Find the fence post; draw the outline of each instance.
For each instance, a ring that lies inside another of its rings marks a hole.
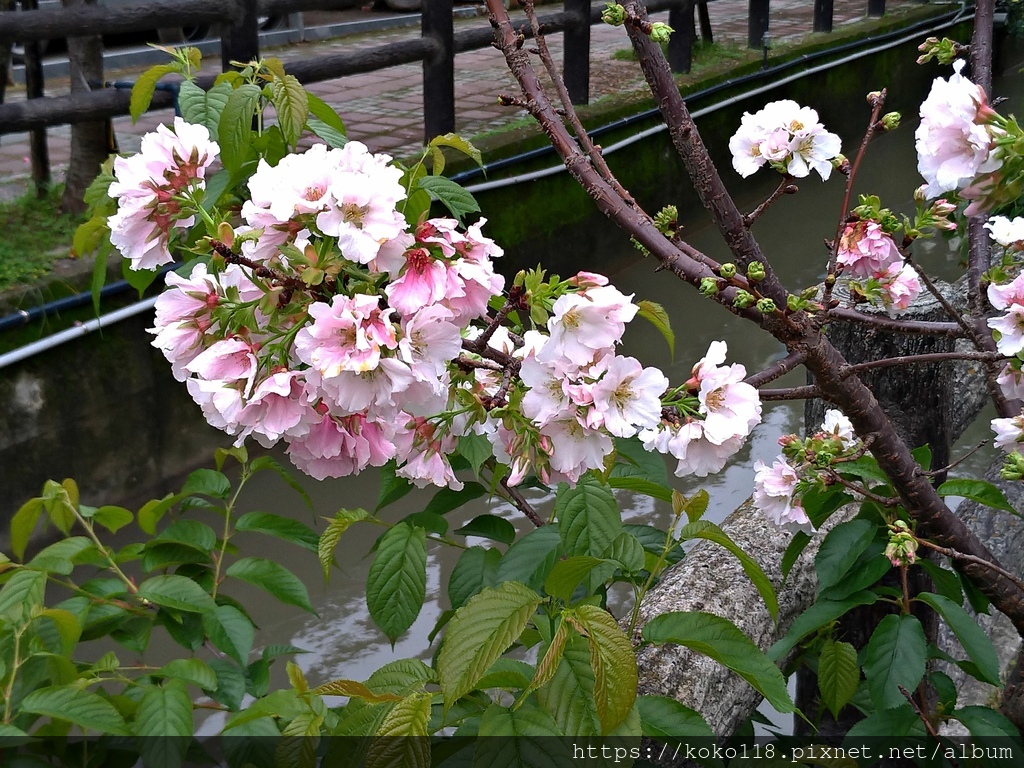
[[[833,30],[834,4],[833,0],[815,0],[814,7],[813,31],[818,32],[831,33]]]
[[[235,21],[223,24],[221,28],[221,48],[222,70],[226,71],[232,69],[231,61],[248,62],[259,58],[259,33],[257,0],[237,0],[240,7],[241,14]]]
[[[42,127],[29,131],[31,171],[37,197],[44,198],[51,184],[51,172],[49,159],[46,128]],[[24,45],[26,95],[28,99],[44,98],[44,87],[41,48],[40,41],[27,41]],[[35,11],[38,7],[37,0],[21,0],[22,11]]]
[[[574,14],[576,18],[564,31],[564,48],[563,55],[564,81],[573,104],[581,105],[589,103],[590,47],[590,0],[564,0],[564,11]]]
[[[762,46],[764,34],[769,30],[769,0],[749,0],[748,13],[748,47],[759,50]]]
[[[704,43],[709,44],[713,44],[713,34],[707,4],[707,0],[698,0],[698,12],[701,38]]]
[[[438,53],[431,59],[423,59],[424,138],[425,143],[437,136],[455,131],[454,56],[453,0],[430,0],[422,4],[421,19],[421,33],[423,38],[433,38],[440,46]]]
[[[885,0],[868,0],[868,10],[867,14],[869,17],[876,18],[882,17],[885,13],[886,4]]]
[[[667,56],[672,71],[676,73],[689,73],[692,65],[692,52],[695,35],[694,20],[694,0],[684,0],[680,4],[672,7],[669,16],[669,25],[674,31],[669,40]]]

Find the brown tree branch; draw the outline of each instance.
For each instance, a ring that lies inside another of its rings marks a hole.
[[[756,388],[764,385],[779,378],[792,370],[803,362],[803,357],[797,353],[790,353],[764,370],[756,372],[745,379],[746,383]]]
[[[782,401],[806,399],[819,398],[824,396],[821,391],[816,385],[803,385],[805,386],[773,389],[760,389],[758,393],[761,401]]]
[[[858,374],[863,371],[896,366],[941,362],[959,360],[975,360],[985,362],[1006,359],[1006,356],[996,353],[969,351],[958,352],[950,351],[884,358],[855,364],[848,364],[840,371],[840,375],[846,377]]]
[[[831,319],[839,320],[871,326],[875,329],[897,333],[931,335],[955,338],[961,338],[965,336],[963,330],[957,323],[951,322],[919,321],[894,319],[883,315],[867,314],[853,309],[841,308],[833,308],[828,312]]]

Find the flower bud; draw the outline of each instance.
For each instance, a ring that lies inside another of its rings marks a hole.
[[[898,520],[889,526],[890,534],[889,541],[884,552],[886,556],[894,566],[905,566],[913,564],[917,558],[918,543],[910,531],[909,526],[903,520]]]
[[[650,37],[653,42],[658,43],[667,43],[669,40],[671,35],[674,30],[668,25],[662,22],[654,22],[651,27]]]
[[[899,112],[891,112],[884,115],[881,119],[881,123],[884,130],[889,131],[895,130],[900,125],[901,116]]]
[[[771,314],[775,312],[777,308],[774,301],[770,298],[763,298],[757,301],[756,306],[757,310],[763,314]]]
[[[601,16],[603,22],[612,26],[621,26],[625,20],[625,8],[614,2],[608,2]]]
[[[851,166],[848,159],[845,155],[839,154],[830,160],[833,169],[838,171],[844,175],[849,175]]]
[[[1015,451],[1007,456],[1000,471],[1000,475],[1002,479],[1012,481],[1019,481],[1024,479],[1024,457],[1020,453]]]
[[[873,105],[875,102],[883,97],[882,91],[872,91],[867,94],[866,99],[868,103]]]
[[[224,243],[229,247],[233,247],[235,238],[234,231],[230,224],[227,222],[222,222],[218,225],[217,234],[217,239]]]
[[[755,304],[756,300],[752,294],[744,290],[737,291],[733,304],[734,307],[742,309],[746,309]]]
[[[735,264],[731,263],[723,263],[719,269],[719,273],[723,278],[730,279],[736,275],[737,269]]]
[[[922,185],[915,189],[913,196],[915,201],[919,203],[924,203],[927,199],[927,192],[926,194],[927,185]]]
[[[750,281],[757,282],[763,280],[765,277],[765,269],[763,264],[759,262],[752,262],[747,269],[747,276]]]
[[[712,277],[706,277],[701,280],[699,288],[700,293],[705,296],[714,296],[719,292],[718,281]]]

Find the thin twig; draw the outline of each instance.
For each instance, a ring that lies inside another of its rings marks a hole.
[[[968,351],[959,352],[954,351],[892,357],[854,364],[848,364],[840,369],[840,376],[845,378],[867,370],[904,365],[932,363],[938,362],[960,360],[972,360],[986,362],[1006,359],[1006,356],[999,353]]]
[[[885,507],[896,507],[899,503],[899,499],[895,497],[882,497],[870,491],[861,485],[849,481],[842,477],[836,470],[829,468],[828,471],[830,478],[857,494],[858,494]]]
[[[932,738],[939,740],[939,734],[913,697],[904,686],[900,685],[898,687],[901,693],[907,700],[917,715],[924,725],[926,730]]]
[[[750,228],[757,219],[776,201],[785,194],[794,194],[798,189],[795,185],[791,184],[794,178],[787,173],[783,175],[783,178],[776,190],[752,211],[743,217],[743,223],[745,227]]]
[[[787,355],[767,368],[753,374],[745,379],[745,383],[755,387],[760,387],[777,379],[789,372],[802,363],[806,356],[801,352],[794,352]]]
[[[782,401],[818,398],[822,397],[822,393],[818,386],[814,385],[806,385],[802,386],[774,389],[762,389],[758,391],[759,396],[762,401]]]
[[[930,477],[940,475],[947,472],[964,461],[976,452],[991,442],[987,439],[982,441],[972,448],[965,454],[946,466],[941,468],[928,471],[922,471],[922,474]]]
[[[1015,584],[1019,589],[1024,590],[1024,582],[1017,576],[997,565],[984,559],[949,548],[938,545],[926,540],[914,536],[915,540],[922,546],[931,549],[952,559],[975,564],[989,569],[1003,576]]]
[[[920,321],[894,319],[882,315],[868,314],[855,310],[844,308],[834,308],[829,311],[829,317],[833,320],[838,320],[866,325],[880,330],[898,333],[943,336],[954,338],[961,338],[966,335],[959,324],[952,322]]]
[[[904,254],[904,261],[913,268],[926,288],[939,303],[948,315],[958,324],[979,350],[984,349],[984,344],[979,337],[977,329],[971,326],[938,289],[925,272],[908,254]]]
[[[537,513],[529,502],[518,489],[508,485],[507,478],[502,478],[499,484],[504,490],[508,496],[509,500],[537,527],[541,527],[547,524]]]

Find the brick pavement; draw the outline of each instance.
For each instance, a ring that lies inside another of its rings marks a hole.
[[[422,88],[421,65],[416,63],[314,84],[308,88],[337,109],[345,121],[349,137],[363,141],[374,151],[386,151],[399,157],[415,153],[422,144]],[[526,119],[525,112],[497,104],[497,94],[518,92],[499,52],[489,48],[456,56],[456,130],[467,139]],[[643,89],[643,79],[635,62],[613,58],[615,52],[629,47],[624,30],[596,24],[591,31],[591,103],[618,93]],[[299,44],[265,53],[288,61],[322,54],[387,44],[400,45],[418,34],[417,28],[404,28],[321,42]],[[27,134],[0,136],[0,198],[11,197],[27,189],[29,168]],[[772,0],[770,29],[774,46],[811,33],[813,4],[807,0]],[[709,7],[715,42],[742,48],[746,41],[748,0],[716,0]],[[128,117],[114,119],[114,128],[121,151],[136,151],[142,135],[173,115],[167,110],[145,114],[134,126]],[[50,156],[55,178],[59,179],[68,161],[70,127],[58,126],[48,130]],[[835,0],[835,29],[863,19],[867,0]],[[897,13],[920,3],[916,0],[888,0],[888,13]],[[67,93],[67,82],[47,83],[47,96]],[[548,41],[554,55],[560,61],[562,42],[560,33]],[[487,23],[481,18],[456,20],[458,27]],[[109,79],[131,79],[132,72],[107,72]],[[16,87],[9,92],[9,98],[24,98]],[[654,15],[655,19],[667,20],[667,13]]]

